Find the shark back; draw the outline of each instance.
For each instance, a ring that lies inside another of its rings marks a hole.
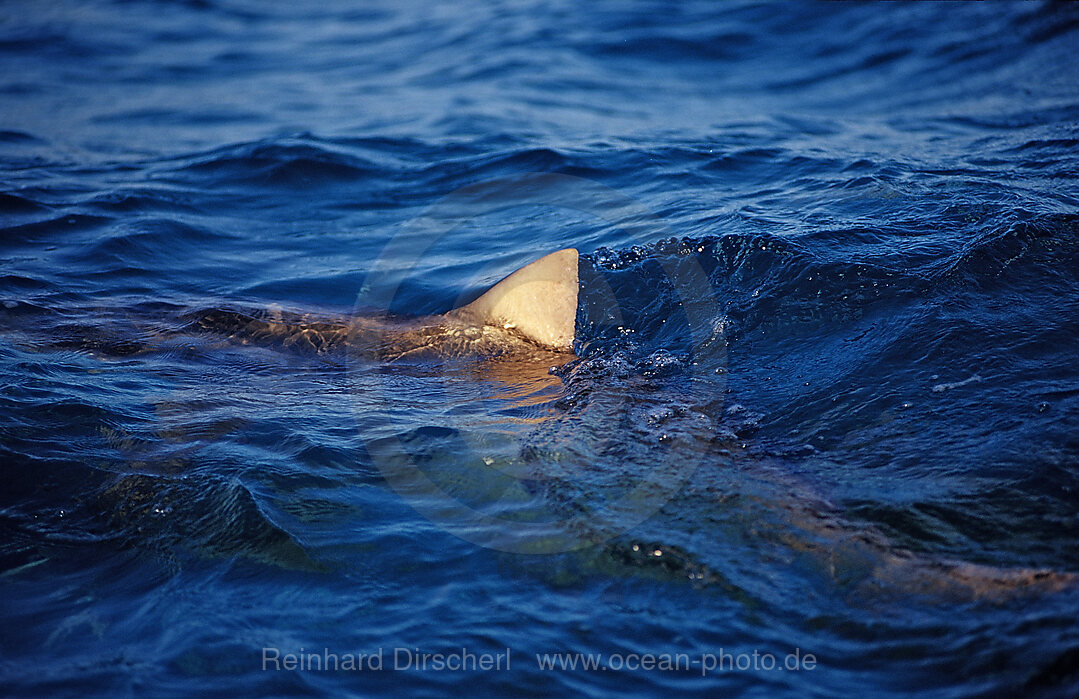
[[[406,317],[357,315],[350,318],[324,318],[313,315],[279,311],[236,311],[228,309],[210,309],[190,314],[187,328],[208,331],[244,344],[253,343],[323,353],[347,347],[357,356],[369,357],[376,362],[439,357],[519,355],[538,348],[560,352],[572,352],[578,299],[578,252],[574,249],[565,249],[550,254],[512,273],[473,302],[438,316]]]

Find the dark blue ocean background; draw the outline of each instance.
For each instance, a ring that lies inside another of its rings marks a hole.
[[[696,692],[757,696],[1073,694],[1079,684],[1079,502],[1079,4],[767,4],[732,2],[341,2],[34,0],[0,4],[0,692],[19,695],[603,695]],[[383,364],[245,332],[247,317],[296,324],[383,311],[414,315],[443,312],[540,255],[572,245],[582,252],[576,359],[450,358]],[[643,655],[773,654],[780,664],[795,649],[817,659],[813,670],[637,669]],[[262,670],[263,652],[385,653],[383,671]],[[397,650],[511,654],[511,670],[392,669]],[[537,653],[597,653],[607,670],[540,669]]]

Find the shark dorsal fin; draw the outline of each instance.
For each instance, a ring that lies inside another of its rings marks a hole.
[[[574,337],[578,295],[578,251],[570,248],[551,253],[512,273],[473,302],[452,312],[454,316],[474,319],[484,323],[513,329],[530,340],[545,347],[564,350],[571,350]]]

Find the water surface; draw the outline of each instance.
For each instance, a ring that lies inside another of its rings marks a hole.
[[[834,696],[860,690],[957,696],[1012,691],[1075,692],[1079,654],[1079,509],[1079,189],[1079,11],[1069,4],[766,5],[751,3],[457,3],[69,2],[10,2],[0,9],[0,467],[5,485],[0,503],[0,678],[15,694],[313,694],[580,693],[697,691]],[[339,347],[307,348],[206,321],[246,316],[283,324],[380,312],[443,313],[528,261],[568,245],[582,251],[577,353],[375,363]],[[780,662],[794,650],[816,656],[813,670],[626,669],[632,655],[773,654]],[[263,650],[386,654],[383,671],[263,671]],[[394,649],[511,654],[508,670],[393,670]],[[537,653],[595,653],[608,670],[541,669]]]

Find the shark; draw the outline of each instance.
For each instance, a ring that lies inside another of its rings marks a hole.
[[[513,376],[506,384],[520,383],[520,373],[539,372],[573,360],[580,283],[578,250],[569,247],[545,255],[506,276],[474,300],[442,314],[420,316],[376,315],[330,318],[316,314],[217,308],[188,313],[177,334],[204,333],[223,338],[226,343],[272,346],[320,354],[342,349],[379,363],[469,357],[486,359],[483,377]],[[872,525],[851,521],[819,495],[768,468],[759,468],[757,478],[774,485],[772,496],[763,498],[775,521],[784,522],[764,537],[784,541],[792,553],[805,556],[837,584],[860,592],[889,590],[937,598],[999,600],[1022,594],[1045,594],[1079,586],[1079,574],[1040,568],[1002,568],[906,550]],[[635,543],[630,547],[616,536],[603,547],[612,558],[634,567],[660,565],[667,571],[700,584],[723,578],[689,552],[659,542]],[[151,349],[134,343],[110,343],[96,336],[70,340],[71,346],[124,356]],[[580,416],[568,414],[553,420],[573,431]]]

